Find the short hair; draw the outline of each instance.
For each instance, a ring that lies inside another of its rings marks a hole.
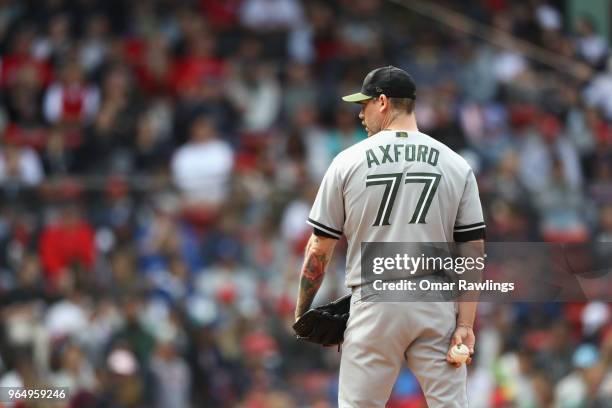
[[[400,112],[409,114],[413,113],[415,106],[415,100],[410,98],[395,98],[391,97],[393,98],[388,98],[390,102],[393,109]]]

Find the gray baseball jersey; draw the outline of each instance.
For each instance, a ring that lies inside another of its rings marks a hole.
[[[308,219],[310,225],[335,239],[345,235],[348,242],[346,273],[346,286],[357,286],[361,284],[360,251],[361,242],[439,242],[466,241],[483,238],[485,227],[476,181],[471,168],[462,157],[443,144],[423,133],[415,131],[384,130],[354,145],[337,155],[325,174]]]

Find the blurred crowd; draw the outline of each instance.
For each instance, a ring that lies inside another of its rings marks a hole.
[[[489,241],[612,242],[612,64],[610,44],[587,15],[570,24],[562,0],[505,0],[435,1],[472,18],[590,67],[588,76],[555,70],[520,53],[465,36],[396,5],[380,0],[137,0],[0,0],[0,386],[63,386],[71,388],[70,407],[163,408],[208,407],[330,407],[336,405],[338,352],[295,342],[290,330],[303,248],[311,230],[304,222],[324,171],[337,153],[367,136],[357,118],[358,108],[340,103],[340,97],[359,86],[366,71],[391,63],[409,71],[417,83],[417,119],[421,130],[458,151],[471,163],[479,182]],[[477,321],[477,353],[469,381],[471,407],[571,408],[608,407],[612,398],[612,335],[609,302],[584,302],[567,304],[482,304]],[[417,382],[407,370],[400,375],[389,407],[425,407]],[[347,291],[343,286],[343,250],[341,244],[318,300],[323,302]]]

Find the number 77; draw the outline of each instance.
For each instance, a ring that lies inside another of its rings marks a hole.
[[[383,195],[373,226],[390,225],[389,221],[393,207],[402,178],[403,173],[390,173],[386,174],[371,175],[366,177],[366,187],[377,185],[385,185],[385,189]],[[412,183],[422,183],[424,186],[419,197],[415,210],[409,223],[426,223],[426,217],[434,196],[437,190],[441,176],[441,174],[417,172],[415,173],[406,173],[405,184]]]

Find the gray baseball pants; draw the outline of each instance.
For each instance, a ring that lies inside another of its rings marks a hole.
[[[408,367],[417,378],[430,408],[467,408],[466,381],[467,372],[465,365],[456,368],[446,362],[445,358],[456,323],[456,304],[452,302],[375,302],[360,300],[354,289],[352,298],[350,317],[348,321],[342,351],[339,379],[339,395],[338,402],[340,408],[383,408],[388,400],[402,364],[406,362]]]

